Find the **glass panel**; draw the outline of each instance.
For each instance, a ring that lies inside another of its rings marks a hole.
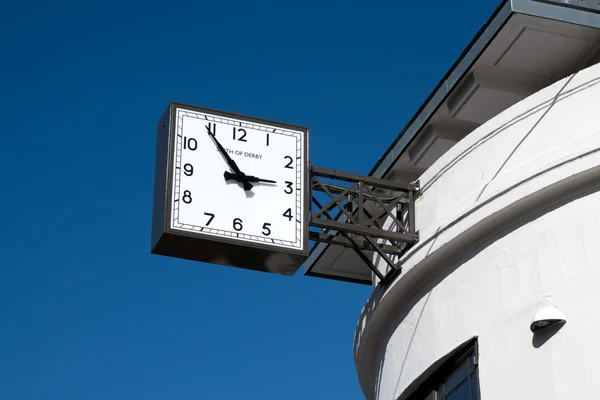
[[[445,400],[470,400],[469,393],[469,383],[468,379],[467,379],[462,382],[453,390],[447,395],[446,394]]]
[[[471,400],[479,400],[479,396],[478,383],[476,371],[471,374]]]
[[[446,383],[446,390],[447,392],[451,391],[454,387],[456,385],[468,376],[468,358],[463,361],[460,365],[456,367],[456,370],[447,378]]]

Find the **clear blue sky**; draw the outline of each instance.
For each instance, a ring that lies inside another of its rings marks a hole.
[[[353,364],[352,343],[357,318],[371,291],[368,286],[304,277],[301,269],[293,278],[153,256],[149,251],[156,123],[170,100],[308,126],[311,130],[311,159],[315,165],[366,174],[498,4],[498,0],[402,2],[261,1],[59,2],[4,2],[0,7],[0,114],[2,122],[0,168],[2,172],[0,254],[0,398],[73,400],[166,399],[363,399]]]

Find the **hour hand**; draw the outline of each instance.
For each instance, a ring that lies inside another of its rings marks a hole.
[[[275,185],[276,181],[265,179],[260,178],[253,176],[246,175],[245,178],[248,182],[257,183],[271,183]],[[224,174],[225,180],[234,180],[241,181],[241,179],[238,175],[225,171]]]

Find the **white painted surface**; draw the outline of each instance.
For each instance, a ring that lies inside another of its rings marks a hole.
[[[457,144],[424,173],[420,180],[423,191],[416,204],[416,223],[422,240],[405,256],[402,275],[384,291],[376,289],[362,312],[355,337],[355,361],[363,390],[368,399],[394,400],[433,363],[473,336],[479,336],[481,394],[483,399],[558,399],[595,398],[600,392],[600,380],[594,378],[600,370],[596,360],[600,350],[600,322],[596,292],[600,286],[600,193],[593,187],[600,184],[600,64],[558,82],[523,100],[486,123]],[[537,310],[546,304],[559,306],[567,318],[567,324],[545,343],[530,332],[529,325]]]

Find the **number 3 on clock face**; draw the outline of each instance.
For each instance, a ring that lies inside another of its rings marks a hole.
[[[307,214],[307,139],[308,130],[301,128],[221,112],[176,108],[173,116],[175,120],[171,153],[171,229],[190,232],[218,240],[290,250],[305,251],[308,219]]]

